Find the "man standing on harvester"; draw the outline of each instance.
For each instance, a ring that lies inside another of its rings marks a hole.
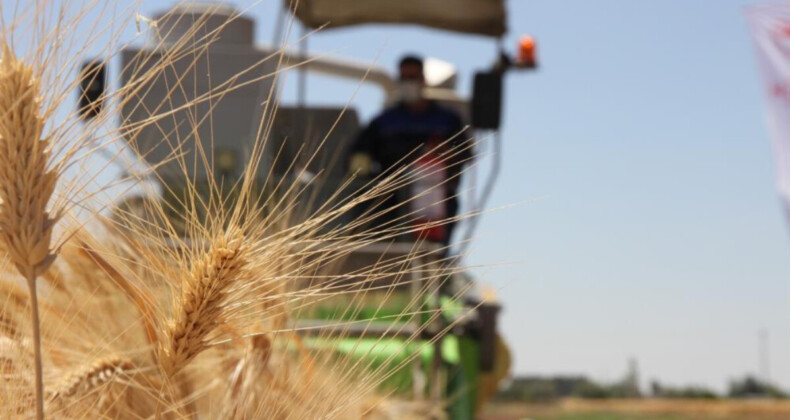
[[[385,171],[408,165],[419,174],[409,187],[409,192],[396,193],[385,200],[379,210],[394,208],[412,215],[422,227],[417,229],[421,238],[448,245],[456,222],[449,220],[445,223],[434,223],[455,217],[459,209],[457,193],[462,165],[472,157],[471,146],[461,118],[457,113],[440,105],[424,96],[425,81],[422,58],[410,55],[401,59],[399,66],[399,102],[375,118],[359,135],[352,147],[349,165],[350,170],[362,176],[375,175]],[[397,217],[399,211],[387,211],[376,223],[380,225]],[[404,200],[410,200],[408,205],[402,206]]]

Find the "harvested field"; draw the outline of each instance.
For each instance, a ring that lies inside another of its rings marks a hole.
[[[588,400],[569,399],[553,404],[527,404],[511,403],[493,404],[485,410],[481,418],[485,420],[519,420],[523,419],[542,420],[743,420],[781,420],[790,418],[790,401],[768,400],[748,400],[744,401],[724,400],[720,401],[708,400],[668,400],[656,399],[634,400]]]

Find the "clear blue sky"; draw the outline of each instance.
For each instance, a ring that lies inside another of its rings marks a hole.
[[[585,373],[602,380],[615,380],[624,373],[628,357],[637,357],[643,380],[656,379],[675,384],[704,384],[723,389],[730,377],[758,370],[758,329],[770,331],[771,378],[790,389],[790,243],[774,186],[772,156],[762,117],[762,94],[747,29],[740,12],[746,2],[731,0],[660,1],[510,0],[510,46],[519,34],[529,32],[539,40],[540,71],[528,74],[513,74],[508,78],[504,138],[506,152],[502,176],[491,205],[519,205],[487,216],[482,224],[470,264],[504,264],[479,270],[481,279],[497,287],[504,305],[503,330],[513,350],[517,374]],[[403,52],[415,52],[457,63],[464,92],[469,88],[471,71],[487,66],[494,55],[493,41],[416,28],[365,27],[352,30],[327,31],[310,38],[310,49],[392,66]],[[344,104],[357,85],[311,78],[310,99],[319,103]],[[258,20],[258,40],[270,42],[278,1],[266,0],[249,12]],[[363,88],[353,103],[367,120],[379,108],[382,96],[375,88]],[[143,1],[139,11],[149,16],[169,2]]]

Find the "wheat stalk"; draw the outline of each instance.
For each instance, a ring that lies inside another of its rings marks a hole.
[[[57,175],[48,165],[50,144],[42,135],[45,121],[41,114],[40,84],[32,67],[17,59],[4,42],[0,68],[0,171],[0,234],[10,260],[26,279],[30,293],[35,355],[36,397],[37,419],[43,419],[43,378],[36,278],[54,261],[54,254],[50,250],[52,231],[56,218],[50,216],[47,206],[55,187]]]

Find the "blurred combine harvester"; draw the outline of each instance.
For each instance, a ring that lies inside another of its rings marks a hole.
[[[127,128],[156,114],[177,110],[172,116],[127,135],[172,192],[185,185],[183,168],[168,160],[176,150],[188,165],[188,175],[201,185],[211,173],[220,182],[239,179],[263,123],[271,122],[266,138],[267,148],[260,163],[261,181],[270,174],[285,180],[284,185],[303,182],[315,198],[316,208],[333,194],[348,178],[344,165],[349,144],[361,128],[355,109],[315,107],[306,103],[305,71],[377,85],[384,91],[387,103],[393,102],[394,81],[384,69],[337,59],[307,56],[306,50],[278,52],[279,48],[254,44],[254,22],[224,4],[184,3],[154,17],[149,44],[122,50],[121,84],[133,81],[133,74],[158,64],[171,46],[197,25],[201,26],[192,39],[197,46],[204,42],[205,52],[178,59],[123,107],[121,114]],[[426,303],[442,311],[438,321],[422,321],[423,325],[397,325],[391,321],[375,321],[336,328],[345,304],[333,302],[296,320],[294,327],[316,339],[306,341],[317,347],[324,345],[360,357],[397,357],[408,337],[419,336],[410,348],[424,348],[419,358],[402,369],[386,384],[410,399],[442,401],[452,419],[471,419],[507,373],[509,364],[508,353],[495,328],[499,305],[482,297],[470,276],[453,268],[450,280],[434,287],[420,278],[426,267],[441,268],[440,252],[427,252],[425,257],[414,259],[411,284],[395,289],[403,306],[383,309],[394,315],[408,310],[410,298],[422,287],[432,291]],[[414,24],[500,39],[506,31],[504,0],[302,0],[297,7],[287,0],[279,20],[282,25],[291,13],[307,28],[336,28],[369,23]],[[510,69],[535,68],[534,41],[524,37],[513,59],[500,48],[492,67],[475,75],[472,100],[460,97],[455,91],[456,71],[452,64],[426,59],[427,96],[458,111],[479,134],[497,133],[500,123],[503,75]],[[383,260],[395,260],[433,246],[406,239],[400,242],[368,245],[354,252],[334,273],[350,273]],[[294,106],[280,105],[272,119],[271,98],[277,98],[275,77],[260,77],[299,64],[299,102]],[[498,174],[500,139],[494,134],[493,171],[482,185],[482,195],[463,198],[474,209],[482,208]],[[87,77],[81,100],[86,118],[92,118],[91,103],[104,91],[103,77]],[[178,108],[222,86],[237,87],[215,99],[184,109]],[[383,311],[373,301],[370,308],[361,308],[356,318],[373,319]],[[194,142],[201,142],[204,150],[214,153],[204,161],[196,156]],[[141,199],[131,199],[123,205],[132,210]],[[105,71],[87,65],[87,76]],[[456,292],[469,289],[461,299],[450,299]],[[475,227],[472,219],[466,238]],[[455,323],[447,334],[439,333]]]

